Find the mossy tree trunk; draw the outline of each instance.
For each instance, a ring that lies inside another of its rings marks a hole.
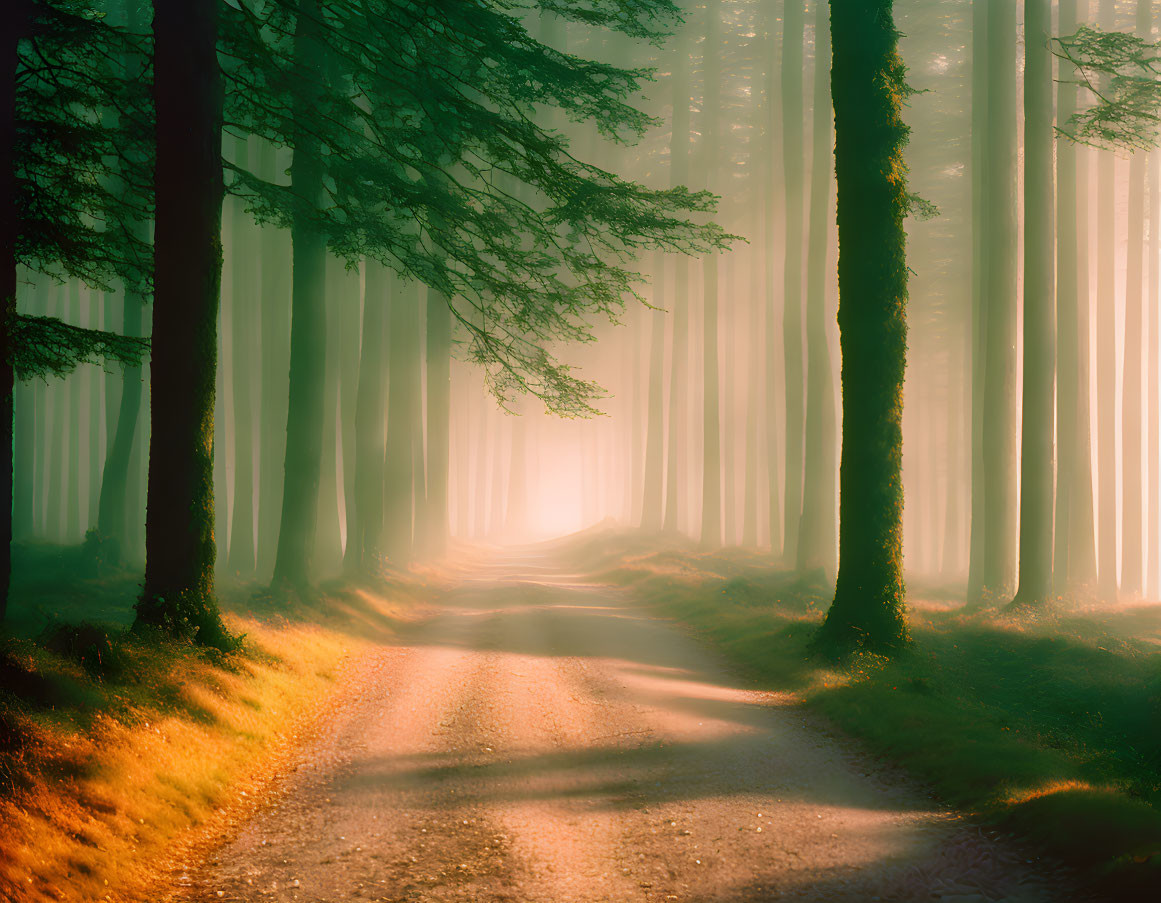
[[[223,89],[217,57],[218,0],[168,0],[157,4],[154,15],[156,130],[154,273],[155,300],[152,347],[152,422],[147,506],[145,583],[136,611],[136,624],[154,626],[204,644],[223,645],[227,639],[214,596],[214,517],[213,466],[215,378],[222,261],[221,219],[224,190],[221,156]]]
[[[898,35],[892,16],[892,0],[831,0],[831,27],[833,47],[832,92],[836,134],[835,151],[839,245],[839,320],[842,356],[843,439],[840,478],[840,558],[835,597],[818,639],[831,648],[861,647],[889,651],[907,642],[902,567],[902,409],[906,348],[907,271],[903,222],[907,205],[906,168],[902,154],[908,131],[901,118],[905,91],[905,69],[897,51]]]

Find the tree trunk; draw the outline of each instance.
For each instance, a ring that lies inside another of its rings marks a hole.
[[[2,263],[3,283],[0,287],[0,302],[4,306],[0,318],[0,419],[3,423],[0,433],[0,509],[9,514],[0,518],[0,623],[6,614],[11,572],[12,508],[13,504],[14,373],[13,362],[17,283],[16,243],[20,233],[20,226],[16,215],[17,189],[14,159],[16,79],[19,41],[29,33],[32,4],[17,0],[7,5],[0,30],[0,51],[4,76],[0,96],[0,177],[3,181],[3,195],[0,201],[6,214],[0,217],[0,253],[5,257]]]
[[[324,428],[326,380],[326,239],[314,228],[311,208],[322,193],[321,147],[316,136],[305,131],[296,135],[293,160],[290,172],[295,195],[300,199],[291,231],[292,253],[291,349],[282,514],[273,581],[277,585],[303,588],[309,582],[317,527],[324,433],[334,436]],[[300,0],[295,39],[295,57],[304,72],[321,72],[323,49],[314,31],[319,9],[317,0]],[[317,82],[305,81],[306,88],[294,99],[299,109],[307,109],[318,102]]]
[[[1161,330],[1161,247],[1161,153],[1155,152],[1150,156],[1149,271],[1149,290],[1147,307],[1149,316],[1146,359],[1148,363],[1148,394],[1147,453],[1149,494],[1147,508],[1149,542],[1146,557],[1146,598],[1156,601],[1161,593],[1161,495],[1161,399],[1158,395],[1161,384],[1161,365],[1159,361]]]
[[[253,405],[255,349],[258,339],[255,318],[259,300],[253,261],[258,250],[254,241],[255,227],[239,200],[232,204],[232,303],[231,307],[233,375],[232,383],[234,438],[233,502],[228,563],[228,570],[246,576],[251,575],[256,569],[256,552],[254,536],[254,442]],[[239,137],[234,140],[235,164],[244,169],[251,169],[248,139]]]
[[[831,206],[832,140],[833,112],[830,97],[830,46],[826,4],[819,2],[816,7],[813,160],[811,177],[807,275],[807,384],[805,424],[805,480],[796,564],[799,573],[823,572],[828,579],[835,573],[837,545],[835,515],[837,423],[833,405],[834,387],[827,325],[831,318],[827,288],[831,272],[828,267]]]
[[[1097,409],[1098,547],[1098,592],[1105,601],[1115,601],[1118,587],[1116,463],[1116,343],[1115,330],[1116,278],[1116,179],[1115,156],[1104,150],[1097,156],[1097,277],[1096,348]],[[1116,0],[1100,0],[1099,23],[1104,30],[1110,31],[1116,28]]]
[[[156,129],[154,272],[155,303],[152,346],[152,413],[144,590],[136,608],[136,624],[158,627],[204,644],[225,645],[229,640],[218,613],[214,590],[213,418],[217,353],[217,322],[221,283],[221,215],[224,190],[221,157],[223,91],[216,49],[218,8],[216,0],[166,0],[156,5],[154,18]]]
[[[426,525],[428,533],[427,550],[430,555],[441,558],[446,552],[449,535],[449,495],[451,407],[451,364],[452,316],[449,298],[429,288],[428,294],[426,342],[427,346],[427,502]]]
[[[1018,501],[1016,483],[1016,369],[1017,225],[1016,202],[1017,171],[1016,100],[1016,5],[1004,2],[990,5],[988,15],[988,129],[986,173],[986,274],[984,287],[986,311],[983,338],[985,345],[984,402],[982,442],[985,471],[984,558],[983,587],[996,595],[1011,594],[1016,575],[1016,514]]]
[[[718,346],[719,322],[719,253],[711,252],[703,258],[703,450],[701,543],[711,549],[721,546],[722,527],[721,423]],[[716,187],[719,149],[720,65],[720,9],[718,0],[707,2],[703,69],[705,78],[702,133],[703,151],[702,165],[705,184],[711,188]]]
[[[124,368],[115,432],[109,452],[106,458],[98,510],[98,529],[102,535],[113,543],[114,554],[119,561],[130,561],[133,545],[129,523],[130,467],[133,449],[137,435],[142,396],[143,379],[141,366]],[[144,298],[126,284],[123,296],[124,301],[123,334],[129,336],[143,336],[142,325]]]
[[[386,366],[385,324],[390,295],[388,271],[378,262],[368,259],[365,265],[365,284],[362,331],[355,419],[355,516],[348,532],[344,563],[348,573],[370,573],[378,566],[382,552],[384,465],[385,456]]]
[[[840,547],[836,593],[819,638],[832,646],[893,650],[907,642],[902,571],[902,395],[906,357],[906,310],[907,274],[903,220],[908,206],[903,149],[908,132],[900,117],[905,92],[904,67],[897,50],[898,35],[892,17],[892,0],[832,0],[833,79],[839,244],[839,320],[842,356],[843,416]]]
[[[342,477],[340,488],[344,509],[343,529],[348,544],[357,520],[357,492],[355,484],[357,439],[356,426],[361,354],[363,308],[365,304],[365,261],[361,268],[349,270],[347,284],[348,290],[340,300],[341,346],[339,429],[340,433]]]
[[[785,419],[785,470],[783,556],[786,562],[797,562],[800,519],[802,514],[805,392],[803,314],[804,129],[803,92],[804,0],[785,0],[781,69],[782,76],[783,170],[785,185],[785,220],[783,316]]]
[[[1131,156],[1129,180],[1128,241],[1123,353],[1121,438],[1122,442],[1122,473],[1121,592],[1132,597],[1139,596],[1143,588],[1143,544],[1142,415],[1143,364],[1142,345],[1145,327],[1143,310],[1147,153],[1138,150]],[[1136,34],[1147,41],[1151,40],[1153,0],[1138,0],[1136,10]]]
[[[644,530],[654,532],[660,530],[663,522],[664,448],[664,421],[663,416],[665,321],[665,313],[661,308],[665,302],[665,257],[659,253],[655,255],[654,272],[655,282],[653,304],[658,308],[649,313],[650,329],[650,349],[647,424],[641,512],[641,525]]]
[[[1052,35],[1052,0],[1027,0],[1025,7],[1025,50],[1024,245],[1023,398],[1022,413],[1019,568],[1018,604],[1034,604],[1046,601],[1052,592],[1054,440],[1055,419],[1056,337],[1054,231],[1055,227],[1054,188],[1053,58],[1050,43]]]
[[[261,325],[260,329],[261,385],[257,567],[263,575],[272,575],[278,542],[286,448],[290,330],[291,274],[286,262],[292,255],[290,237],[285,230],[265,226],[260,229],[259,252],[261,263]],[[278,185],[287,181],[278,164],[278,151],[268,142],[263,141],[259,150],[259,168],[261,177]]]
[[[30,538],[34,533],[34,494],[37,483],[35,476],[38,454],[37,438],[38,426],[44,415],[43,407],[37,407],[37,384],[43,384],[40,379],[33,383],[19,383],[14,386],[14,455],[13,468],[14,476],[12,528],[12,538],[18,540]],[[36,276],[35,289],[26,310],[33,315],[43,315],[48,281],[45,276]]]
[[[1078,152],[1072,141],[1062,141],[1057,144],[1058,177],[1057,186],[1058,219],[1056,233],[1058,269],[1056,288],[1057,298],[1057,431],[1059,435],[1054,533],[1054,585],[1058,593],[1071,589],[1069,573],[1071,525],[1077,480],[1079,433],[1079,397],[1082,390],[1078,374],[1081,350],[1078,339],[1082,289],[1087,299],[1087,285],[1082,286],[1079,280],[1080,258],[1088,253],[1087,243],[1080,244],[1078,232]],[[1078,90],[1071,73],[1062,71],[1058,87],[1058,114],[1060,122],[1068,122],[1078,107]],[[1059,11],[1059,31],[1066,35],[1075,33],[1079,25],[1077,0],[1061,0]]]
[[[987,314],[986,293],[987,251],[985,226],[988,218],[986,186],[987,180],[988,77],[987,0],[972,0],[971,174],[972,272],[970,407],[971,465],[969,563],[967,602],[973,605],[982,601],[984,590],[984,544],[986,516],[985,485],[987,480],[983,441],[984,401],[984,379],[986,371],[986,349],[984,340]]]
[[[78,543],[82,540],[84,531],[80,503],[82,495],[81,466],[81,444],[83,431],[82,411],[84,407],[82,393],[85,366],[81,367],[68,374],[64,382],[68,397],[67,407],[68,427],[66,479],[61,482],[65,505],[65,536],[68,543]],[[81,285],[77,279],[71,279],[68,285],[68,310],[66,321],[73,325],[83,325],[81,319]]]
[[[392,294],[389,309],[390,324],[389,389],[384,491],[385,523],[385,553],[389,562],[398,569],[405,569],[410,563],[413,551],[413,453],[414,407],[419,391],[414,377],[415,365],[414,361],[418,335],[416,319],[418,292],[415,284],[397,284]],[[479,453],[484,456],[485,450],[481,448]]]
[[[682,528],[679,506],[684,507],[687,447],[685,380],[689,369],[689,259],[684,255],[678,255],[674,262],[673,321],[670,372],[669,418],[667,444],[666,483],[663,530],[668,533],[677,533]],[[676,39],[674,74],[673,116],[671,139],[671,185],[675,187],[689,182],[690,124],[690,68],[688,34],[682,33]]]

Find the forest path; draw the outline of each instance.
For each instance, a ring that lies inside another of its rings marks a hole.
[[[432,615],[367,657],[331,714],[322,740],[301,751],[301,765],[280,796],[249,822],[179,893],[180,900],[344,901],[348,900],[555,903],[659,901],[757,903],[764,900],[1025,901],[1053,899],[1045,883],[1018,858],[811,724],[786,696],[746,689],[713,654],[672,624],[635,609],[621,591],[567,576],[545,557],[513,552],[465,574]]]

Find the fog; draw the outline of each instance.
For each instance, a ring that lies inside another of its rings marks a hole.
[[[539,114],[543,127],[563,130],[578,157],[655,189],[684,184],[721,195],[713,220],[737,238],[721,253],[691,256],[647,250],[633,265],[644,304],[630,298],[614,323],[599,314],[579,314],[592,331],[590,343],[549,342],[545,348],[601,388],[590,415],[558,417],[533,393],[510,392],[495,364],[479,365],[465,326],[478,311],[372,262],[326,257],[322,456],[311,567],[318,576],[340,572],[360,527],[359,420],[371,418],[369,454],[386,451],[383,555],[395,566],[441,556],[452,542],[502,543],[557,536],[602,523],[679,534],[706,547],[743,546],[765,551],[791,568],[834,574],[837,567],[841,398],[833,139],[827,54],[818,65],[820,5],[782,23],[782,4],[722,0],[712,21],[698,5],[675,37],[658,45],[533,15],[527,26],[551,47],[625,67],[656,67],[656,77],[634,101],[656,120],[635,143],[617,144],[547,108]],[[1056,343],[1054,591],[1158,597],[1161,561],[1158,339],[1160,186],[1158,155],[1056,140],[1056,335],[1024,335],[1024,50],[974,76],[972,5],[964,0],[903,0],[895,7],[913,94],[907,100],[909,190],[924,201],[907,220],[909,287],[903,454],[905,568],[912,576],[963,586],[970,574],[974,485],[976,530],[1003,534],[1000,562],[971,589],[1010,595],[1016,588],[1024,354],[1030,343]],[[254,222],[242,198],[226,199],[214,445],[215,531],[218,573],[268,581],[274,572],[283,509],[290,343],[291,244],[287,231]],[[151,371],[88,365],[63,378],[25,381],[16,388],[15,539],[67,544],[110,539],[131,562],[143,560]],[[19,310],[119,332],[148,334],[152,307],[124,294],[21,272]],[[988,184],[1015,217],[1005,274],[981,270],[997,220],[980,199],[980,170],[996,159],[982,141],[1013,141],[1009,177]],[[278,184],[286,182],[291,151],[226,129],[224,158]],[[1155,31],[1146,3],[1081,3],[1078,21]],[[980,306],[999,286],[1010,293],[997,316],[1012,319],[1012,333],[998,345],[981,329]],[[1092,104],[1071,64],[1056,60],[1056,104]],[[114,479],[118,455],[127,474],[120,512],[99,515],[102,480]],[[1013,99],[1012,116],[995,123],[973,91]],[[999,388],[983,385],[997,347],[1004,351]],[[135,421],[120,452],[112,454],[119,418]],[[140,401],[122,402],[128,384],[140,385]],[[441,336],[451,304],[450,349]],[[980,485],[998,486],[990,503]]]

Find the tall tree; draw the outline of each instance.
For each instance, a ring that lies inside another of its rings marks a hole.
[[[310,114],[321,106],[325,88],[322,80],[324,49],[319,32],[319,0],[300,0],[295,20],[294,55],[300,74],[293,93],[297,127],[291,170],[291,185],[295,201],[292,223],[292,279],[290,372],[282,512],[273,583],[298,588],[309,582],[315,542],[323,452],[326,375],[327,320],[326,313],[326,239],[314,211],[322,202],[323,181],[322,144],[318,134],[309,127]]]
[[[229,640],[214,595],[213,417],[221,277],[221,217],[224,188],[221,152],[223,89],[217,57],[218,3],[214,0],[161,0],[154,14],[156,127],[155,301],[153,332],[151,435],[146,546],[147,553],[144,589],[136,608],[136,624],[153,625],[204,644],[223,645]]]
[[[107,62],[123,59],[129,51],[124,32],[82,6],[48,0],[17,0],[0,11],[0,55],[11,76],[0,91],[0,202],[5,212],[0,217],[0,305],[0,433],[0,502],[5,513],[0,519],[0,620],[5,614],[10,576],[13,498],[13,401],[15,380],[65,375],[82,363],[103,359],[139,364],[147,344],[39,314],[19,314],[16,308],[17,268],[105,290],[113,277],[144,281],[148,250],[126,224],[146,218],[149,190],[143,178],[127,191],[113,176],[126,172],[125,159],[144,145],[149,129],[146,99],[141,85]],[[109,115],[114,105],[126,113],[122,118]]]
[[[650,335],[647,422],[641,510],[641,527],[651,533],[660,530],[663,522],[663,492],[665,464],[663,401],[664,385],[665,313],[661,306],[665,295],[665,257],[658,253],[654,258],[653,276],[654,280],[654,309],[649,313]]]
[[[669,410],[666,462],[666,488],[663,527],[666,533],[675,533],[681,529],[681,518],[686,502],[684,498],[687,460],[686,395],[689,366],[689,260],[678,256],[674,262],[673,296],[673,319],[670,360]],[[690,67],[689,36],[686,28],[675,39],[673,70],[673,108],[670,151],[670,182],[672,186],[685,184],[689,181],[691,124],[690,107]]]
[[[989,81],[987,28],[989,4],[986,0],[972,0],[971,153],[970,157],[972,266],[970,412],[971,421],[969,566],[967,596],[969,604],[978,604],[984,596],[986,515],[986,466],[984,456],[984,385],[986,369],[985,331],[987,308],[986,300],[987,252],[986,236],[987,212],[987,169],[988,87]]]
[[[1116,255],[1117,250],[1116,181],[1116,160],[1110,151],[1102,151],[1097,154],[1097,241],[1096,353],[1097,471],[1098,496],[1097,529],[1098,593],[1107,601],[1114,601],[1118,591],[1116,419]],[[1098,19],[1103,31],[1113,31],[1116,27],[1116,0],[1100,0]]]
[[[365,294],[356,409],[355,497],[356,507],[353,528],[348,532],[344,563],[347,572],[367,574],[379,565],[382,551],[385,438],[386,384],[387,370],[386,325],[390,284],[387,270],[376,261],[367,261],[365,273]]]
[[[1161,359],[1161,268],[1161,153],[1154,152],[1150,157],[1149,264],[1149,319],[1147,337],[1147,407],[1148,413],[1146,449],[1149,493],[1147,507],[1147,535],[1149,539],[1145,557],[1146,571],[1145,598],[1157,599],[1161,593]]]
[[[1057,592],[1066,592],[1095,578],[1095,551],[1092,512],[1091,433],[1089,402],[1089,300],[1088,181],[1087,153],[1072,141],[1058,141],[1057,218],[1057,407],[1058,457],[1054,536],[1054,584]],[[1078,109],[1079,89],[1076,80],[1065,73],[1058,82],[1058,118],[1065,129]],[[1059,9],[1059,32],[1064,35],[1074,34],[1088,9],[1088,0],[1062,0]]]
[[[1052,23],[1052,0],[1025,0],[1025,33],[1024,254],[1023,387],[1020,498],[1019,585],[1015,600],[1020,604],[1035,604],[1048,600],[1052,590],[1054,448],[1056,359],[1054,153]]]
[[[259,309],[258,274],[254,265],[257,253],[255,228],[239,202],[231,204],[232,282],[232,381],[233,411],[234,485],[228,561],[229,570],[248,577],[256,568],[254,492],[254,422],[255,348],[259,346],[257,315]],[[235,136],[233,143],[234,164],[245,169],[250,168],[250,141],[244,136]]]
[[[450,433],[451,427],[451,367],[452,325],[451,300],[437,291],[429,290],[427,299],[426,340],[427,465],[426,552],[436,558],[445,554],[449,533],[449,495],[448,488],[451,457]]]
[[[1123,356],[1121,424],[1122,465],[1121,544],[1121,590],[1128,596],[1138,596],[1143,588],[1143,513],[1144,491],[1142,477],[1142,409],[1143,369],[1142,344],[1144,333],[1144,255],[1146,239],[1146,176],[1149,155],[1138,149],[1130,158]],[[1144,41],[1152,40],[1152,0],[1137,0],[1135,32]]]
[[[803,313],[804,178],[803,93],[804,0],[785,0],[781,64],[782,100],[783,168],[785,192],[783,315],[785,426],[785,470],[783,556],[787,562],[797,561],[798,534],[802,510],[805,400]]]
[[[389,307],[389,329],[390,339],[387,423],[384,481],[384,510],[385,514],[384,551],[388,561],[396,568],[405,568],[411,563],[414,547],[414,482],[415,420],[420,397],[419,389],[418,320],[418,287],[413,283],[395,285]]]
[[[900,116],[908,90],[894,22],[892,0],[831,0],[831,30],[833,46],[832,93],[834,113],[839,251],[839,322],[842,357],[843,429],[840,481],[840,547],[836,594],[820,632],[819,641],[831,647],[894,650],[907,642],[902,561],[902,406],[907,334],[906,313],[907,277],[904,219],[909,205],[903,149],[909,133]]]
[[[712,252],[703,258],[703,454],[701,543],[710,548],[720,547],[722,540],[721,411],[718,345],[719,337],[719,254]],[[706,20],[703,69],[704,91],[701,163],[707,187],[715,187],[720,149],[721,62],[720,7],[718,0],[708,0],[705,11]]]
[[[827,325],[831,321],[828,292],[831,274],[827,264],[831,224],[832,137],[833,114],[830,96],[830,43],[826,4],[816,3],[815,35],[815,69],[812,162],[808,245],[806,326],[807,340],[804,487],[796,566],[800,572],[821,571],[829,577],[836,571],[837,527],[835,516],[837,426],[834,405],[834,386]]]
[[[983,587],[1001,596],[1012,591],[1016,575],[1017,536],[1016,531],[1016,351],[1017,239],[1016,191],[1017,181],[1016,88],[1016,4],[1006,2],[989,4],[987,20],[988,60],[987,104],[988,112],[985,175],[986,242],[984,341],[984,405],[982,429],[984,481]]]

